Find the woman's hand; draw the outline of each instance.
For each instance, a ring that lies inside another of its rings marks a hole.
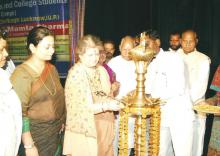
[[[35,145],[33,148],[26,148],[25,151],[26,156],[39,156],[38,150],[37,149]]]
[[[104,104],[104,108],[102,108],[106,111],[118,111],[124,107],[124,105],[118,101],[116,100],[110,100],[110,101]]]
[[[29,131],[25,132],[22,134],[22,141],[24,145],[26,156],[39,156],[38,151],[35,145],[34,144],[33,137],[32,139],[31,132]]]
[[[196,100],[199,102],[196,102],[196,105],[213,105],[213,106],[217,105],[218,101],[218,99],[217,95],[214,96],[209,98],[205,100],[201,99],[203,100]]]
[[[204,101],[201,101],[195,104],[198,105],[210,105],[207,101],[203,100]]]
[[[120,86],[120,83],[117,81],[115,81],[111,86],[111,91],[114,97],[115,96],[118,94]]]
[[[213,105],[214,106],[218,104],[218,99],[217,95],[216,95],[212,97],[207,99],[206,101],[209,105]]]

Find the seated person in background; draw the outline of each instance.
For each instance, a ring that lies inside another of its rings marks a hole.
[[[20,101],[13,88],[9,78],[9,73],[2,69],[5,65],[7,61],[6,59],[8,56],[7,48],[6,33],[4,29],[0,27],[0,126],[1,124],[0,133],[0,156],[16,156],[18,152],[18,149],[20,144],[22,128],[22,120],[21,105]]]

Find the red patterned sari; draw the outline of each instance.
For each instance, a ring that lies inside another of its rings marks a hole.
[[[220,156],[220,117],[215,116],[213,122],[212,130],[211,135],[210,141],[209,145],[208,156]],[[212,82],[210,88],[211,89],[215,91],[216,91],[217,97],[217,102],[218,100],[217,104],[220,105],[220,67],[219,65],[216,71]]]

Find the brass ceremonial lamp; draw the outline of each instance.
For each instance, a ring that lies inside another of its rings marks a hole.
[[[145,46],[145,42],[142,38],[146,35],[142,33],[140,38],[141,42],[140,44],[129,52],[131,59],[135,62],[137,78],[136,79],[137,82],[136,89],[133,93],[128,94],[127,96],[123,97],[122,101],[126,104],[125,108],[120,112],[120,116],[119,139],[119,156],[128,156],[128,117],[135,117],[135,129],[134,133],[135,143],[135,156],[145,156],[148,148],[148,156],[157,156],[159,152],[160,118],[160,100],[147,97],[145,93],[145,75],[147,72],[147,66],[154,56],[155,52],[151,49]],[[148,146],[146,146],[146,136],[147,124],[149,127],[149,139]],[[150,121],[148,125],[147,120],[148,116]]]

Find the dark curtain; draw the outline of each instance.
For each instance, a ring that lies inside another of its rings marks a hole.
[[[199,41],[197,48],[200,51],[204,53],[210,57],[212,62],[211,67],[211,73],[210,78],[212,78],[214,72],[217,66],[220,62],[220,52],[219,54],[220,48],[220,9],[219,11],[220,4],[220,0],[171,0],[167,1],[159,0],[153,0],[153,2],[157,3],[157,7],[155,7],[156,11],[155,12],[155,17],[157,17],[158,23],[153,24],[159,31],[161,35],[162,43],[162,47],[167,50],[168,44],[169,33],[174,30],[180,31],[180,32],[186,29],[192,28],[198,33]]]
[[[75,54],[75,48],[77,44],[77,41],[83,36],[84,32],[84,25],[85,7],[85,0],[74,0],[69,2],[69,7],[70,21],[69,19],[70,27],[70,31],[69,33],[71,37],[70,38],[71,47],[70,50],[71,66],[72,66],[77,59],[77,56]]]
[[[220,0],[135,0],[113,0],[109,1],[105,0],[89,0],[86,2],[85,17],[85,34],[92,33],[102,38],[100,39],[111,39],[115,41],[118,47],[121,38],[126,35],[130,35],[134,36],[145,30],[150,28],[158,30],[161,36],[162,46],[165,50],[168,48],[169,33],[174,30],[180,32],[186,29],[194,29],[198,33],[199,41],[197,49],[210,57],[212,62],[211,65],[211,70],[210,79],[212,79],[214,71],[216,70],[217,66],[220,62],[220,53],[219,55],[220,47]]]
[[[147,28],[151,27],[151,7],[152,3],[148,0],[116,0],[86,0],[85,19],[85,34],[93,34],[98,36],[102,39],[109,39],[113,40],[116,44],[116,48],[118,48],[118,45],[122,37],[126,35],[130,35],[134,36],[138,34]]]

